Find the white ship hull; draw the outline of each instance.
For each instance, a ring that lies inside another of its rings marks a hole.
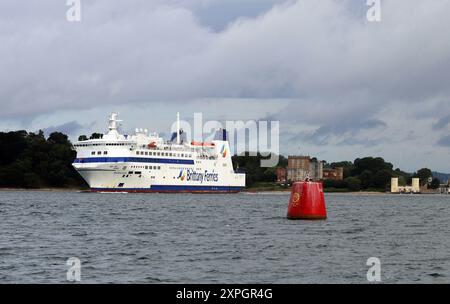
[[[75,144],[77,151],[77,157],[73,163],[74,167],[89,185],[92,191],[101,192],[160,192],[229,193],[241,191],[245,186],[245,174],[235,173],[232,165],[229,146],[227,141],[216,140],[209,143],[207,147],[178,143],[174,144],[162,143],[160,138],[154,137],[139,136],[123,137],[113,127],[112,134],[110,126],[110,132],[101,139],[80,141]],[[153,145],[148,143],[158,143]]]

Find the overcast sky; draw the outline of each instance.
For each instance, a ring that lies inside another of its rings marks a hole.
[[[194,112],[202,112],[205,119],[280,120],[282,154],[308,154],[328,161],[349,160],[370,155],[381,156],[403,170],[412,171],[425,167],[450,173],[450,0],[382,0],[382,22],[369,23],[366,18],[366,0],[238,0],[82,0],[82,22],[67,22],[66,17],[66,0],[1,0],[0,8],[0,130],[26,129],[32,131],[40,129],[65,131],[73,138],[80,134],[106,130],[105,118],[112,110],[119,111],[127,128],[143,127],[167,133],[178,110],[185,119],[191,119]]]

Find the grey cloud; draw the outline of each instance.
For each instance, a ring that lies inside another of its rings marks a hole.
[[[89,128],[90,126],[86,126],[88,127],[82,125],[76,121],[71,121],[69,122],[55,126],[51,126],[43,129],[43,131],[46,136],[52,133],[53,132],[61,132],[67,135],[69,135],[73,136],[77,135],[77,132],[84,128]],[[92,127],[94,123],[91,124]]]
[[[381,129],[386,127],[386,124],[380,120],[372,119],[373,120],[349,121],[342,121],[339,123],[326,124],[312,131],[303,131],[296,133],[285,133],[289,139],[289,141],[306,142],[312,143],[318,145],[328,145],[333,139],[337,139],[336,145],[360,145],[369,146],[379,144],[385,141],[382,139],[358,139],[356,136],[361,134],[364,131],[375,129]]]
[[[63,108],[83,109],[102,104],[169,102],[180,103],[187,99],[206,98],[293,98],[318,102],[317,106],[323,108],[338,100],[351,95],[367,96],[359,102],[377,104],[368,108],[368,117],[378,108],[399,100],[414,102],[440,94],[449,95],[450,64],[448,58],[450,43],[441,29],[449,26],[450,22],[445,13],[450,6],[447,0],[438,0],[424,4],[423,1],[391,1],[384,3],[383,22],[375,25],[364,22],[365,15],[350,14],[351,1],[338,2],[329,0],[320,1],[274,2],[280,5],[255,18],[239,19],[222,31],[214,32],[202,25],[195,13],[202,9],[192,1],[121,1],[113,3],[103,0],[88,3],[84,6],[82,23],[65,22],[65,6],[55,1],[44,1],[23,13],[17,7],[16,1],[8,0],[2,7],[2,17],[11,11],[15,18],[0,19],[0,28],[13,30],[0,30],[2,45],[0,52],[0,79],[3,84],[0,94],[0,100],[5,109],[1,116],[17,117],[32,113],[37,114]],[[257,8],[256,2],[250,1],[247,15],[253,16],[268,9],[269,1]],[[421,22],[418,29],[410,22],[402,22],[416,17]],[[237,6],[230,19],[239,15]],[[213,4],[203,5],[212,10]]]
[[[450,40],[442,29],[450,28],[450,2],[446,0],[409,0],[383,1],[382,23],[368,23],[365,19],[366,2],[323,0],[284,1],[190,0],[126,0],[112,2],[107,0],[83,1],[82,23],[70,23],[65,20],[66,6],[64,1],[51,0],[35,1],[4,0],[0,2],[0,94],[1,118],[5,120],[30,120],[36,116],[56,113],[61,110],[74,111],[104,108],[106,112],[118,105],[148,107],[160,103],[181,107],[196,100],[221,98],[228,117],[241,111],[239,107],[227,108],[227,100],[290,100],[290,105],[283,111],[273,111],[266,116],[282,121],[280,127],[306,125],[316,129],[308,133],[303,129],[299,131],[303,139],[325,145],[333,138],[335,144],[363,142],[366,131],[391,129],[391,121],[383,119],[383,109],[395,108],[398,113],[395,121],[405,120],[405,124],[420,123],[425,103],[428,118],[438,113],[444,118],[433,127],[441,132],[446,124],[445,117],[450,117],[450,107],[432,102],[438,98],[447,101],[450,96]],[[416,109],[420,116],[417,122],[407,121],[410,117],[402,116],[404,109]],[[397,138],[404,138],[406,128],[399,128]],[[392,107],[401,104],[403,108]]]
[[[312,136],[318,136],[341,135],[346,133],[355,134],[362,130],[365,130],[382,127],[386,127],[386,124],[380,120],[372,119],[373,120],[353,121],[342,121],[340,122],[322,126],[315,131]]]
[[[337,143],[338,146],[354,146],[359,145],[357,146],[371,147],[378,146],[382,144],[385,144],[389,142],[386,138],[378,139],[374,139],[366,138],[362,139],[352,138],[347,138]]]
[[[372,119],[373,120],[361,121],[342,121],[339,123],[333,123],[324,125],[311,132],[302,132],[299,137],[304,141],[305,141],[319,145],[325,145],[330,144],[331,139],[335,138],[339,138],[337,145],[341,145],[345,144],[350,145],[363,145],[367,146],[376,144],[377,143],[381,143],[381,140],[361,140],[354,137],[362,132],[362,131],[386,127],[386,124],[380,120]]]
[[[447,126],[450,122],[450,115],[447,116],[443,117],[438,121],[438,122],[433,125],[433,130],[440,130]]]
[[[225,30],[228,25],[237,19],[254,18],[270,10],[275,4],[291,1],[293,0],[248,0],[244,1],[240,0],[214,0],[212,1],[207,1],[193,7],[193,11],[200,20],[201,24],[211,28],[215,31],[219,32]]]
[[[440,138],[437,143],[439,145],[445,147],[450,147],[450,136],[445,136],[441,138]]]

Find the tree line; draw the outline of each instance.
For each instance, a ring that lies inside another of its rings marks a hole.
[[[85,183],[71,165],[76,156],[71,143],[65,134],[58,132],[53,132],[46,138],[42,130],[36,133],[19,130],[21,131],[0,132],[0,187],[40,188],[51,187],[86,187]]]
[[[0,132],[0,187],[42,188],[47,187],[87,187],[85,183],[72,166],[76,153],[67,135],[60,132],[53,132],[46,138],[42,130],[36,133],[19,130],[21,131]],[[400,185],[410,184],[413,177],[419,177],[422,184],[427,183],[428,179],[433,176],[431,170],[424,168],[412,174],[393,168],[392,164],[379,157],[365,157],[350,161],[328,163],[324,162],[324,168],[344,167],[344,179],[340,181],[330,180],[325,180],[323,185],[327,188],[344,189],[354,191],[371,189],[384,190],[389,189],[391,177],[398,177]],[[264,157],[257,152],[256,156],[243,155],[231,157],[235,171],[246,173],[246,184],[248,188],[259,182],[273,183],[277,180],[276,167],[268,168],[261,167],[260,162]],[[278,167],[287,168],[288,159],[280,154]],[[429,186],[433,188],[439,187],[440,182],[438,178],[433,178]],[[101,138],[101,134],[93,133],[89,138]],[[88,136],[80,136],[80,140],[87,140]]]
[[[398,168],[394,169],[392,163],[386,161],[380,157],[355,158],[354,162],[347,161],[341,162],[337,162],[329,164],[325,163],[325,167],[333,168],[340,167],[344,168],[344,179],[340,181],[332,180],[324,180],[324,188],[329,188],[344,189],[352,191],[366,190],[385,191],[390,190],[391,178],[394,177],[399,177],[399,185],[404,186],[412,183],[412,178],[419,178],[422,186],[428,183],[428,187],[432,189],[437,189],[440,185],[441,181],[437,178],[433,178],[433,174],[431,170],[427,168],[423,168],[413,173],[404,172]]]
[[[435,189],[439,187],[441,181],[437,178],[434,178],[431,170],[427,168],[423,168],[413,173],[405,172],[397,168],[395,170],[392,163],[386,161],[380,157],[365,157],[363,158],[358,158],[353,161],[347,161],[328,163],[323,161],[324,168],[332,168],[343,167],[343,180],[335,180],[329,179],[323,181],[324,187],[330,189],[335,189],[347,191],[356,191],[365,190],[384,191],[389,190],[392,177],[399,177],[399,185],[403,185],[411,184],[413,177],[419,177],[422,185],[428,183],[429,178],[433,178],[429,185],[430,188]],[[259,182],[275,182],[277,177],[276,174],[276,168],[262,168],[259,163],[263,157],[259,153],[255,156],[250,156],[247,154],[233,157],[234,168],[246,173],[246,186],[250,187]],[[277,167],[282,168],[287,168],[287,158],[280,155],[280,161]]]

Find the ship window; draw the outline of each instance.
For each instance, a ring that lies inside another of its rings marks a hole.
[[[157,152],[157,156],[160,156],[160,152]]]
[[[158,166],[158,170],[162,169],[160,168],[162,167]]]
[[[95,151],[93,151],[92,150],[91,155],[95,155]]]
[[[136,151],[136,155],[139,155],[139,151]]]
[[[109,153],[106,151],[104,151],[103,154],[106,155]]]
[[[148,166],[145,166],[145,169],[148,169]]]
[[[124,183],[119,183],[118,186],[120,188],[124,186]]]
[[[97,151],[97,155],[101,155],[101,151]]]
[[[145,152],[145,155],[148,155],[148,152]]]

